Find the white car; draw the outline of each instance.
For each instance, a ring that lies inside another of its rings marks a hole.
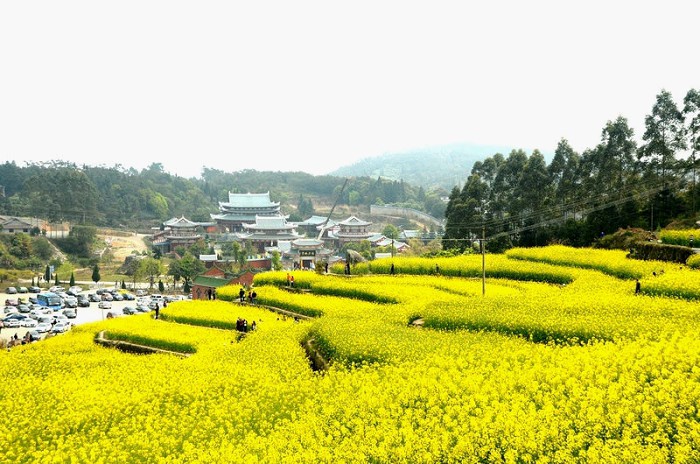
[[[83,291],[82,287],[75,285],[77,286],[71,286],[68,290],[74,294],[75,296]]]
[[[42,322],[43,323],[38,323],[35,329],[37,332],[42,333],[46,333],[52,330],[52,326],[50,323]]]
[[[9,328],[16,328],[20,327],[20,320],[16,319],[4,319],[3,321],[4,327]]]
[[[35,328],[38,324],[36,320],[31,318],[27,318],[20,321],[20,327]]]
[[[61,333],[66,332],[71,329],[70,328],[70,324],[68,324],[61,322],[57,322],[53,327],[51,330],[52,333]]]
[[[112,305],[110,301],[100,301],[98,304],[98,308],[103,309],[111,309]]]

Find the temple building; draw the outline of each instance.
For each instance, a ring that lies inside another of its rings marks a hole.
[[[295,224],[287,222],[284,216],[278,215],[276,216],[256,216],[252,224],[244,223],[242,225],[243,231],[236,234],[236,240],[241,242],[250,241],[253,246],[260,254],[278,246],[279,241],[291,241],[301,237],[295,230]]]
[[[369,231],[369,228],[373,223],[361,220],[354,216],[352,216],[338,223],[338,230],[333,232],[333,236],[337,241],[338,248],[342,248],[346,243],[353,242],[358,242],[369,239],[374,233]]]
[[[180,246],[189,247],[199,240],[204,238],[202,232],[207,228],[213,224],[209,223],[201,223],[188,220],[183,216],[179,218],[173,218],[162,223],[162,229],[153,234],[152,241],[152,245],[158,249],[163,254],[173,251]]]
[[[244,231],[243,225],[255,223],[257,217],[280,217],[280,202],[271,202],[269,192],[263,193],[235,193],[229,192],[229,202],[219,202],[219,213],[210,215],[218,225],[221,232],[240,232]]]
[[[300,238],[290,242],[288,247],[280,247],[284,249],[282,256],[283,260],[291,264],[292,269],[313,269],[318,265],[329,262],[332,255],[332,251],[324,247],[324,241],[313,238]]]
[[[307,237],[317,238],[323,227],[323,232],[322,237],[328,237],[328,232],[336,226],[336,222],[324,216],[313,215],[304,221],[297,223],[297,228],[305,233]]]

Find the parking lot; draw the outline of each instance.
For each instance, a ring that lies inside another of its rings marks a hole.
[[[91,302],[89,307],[82,307],[76,308],[76,317],[69,320],[73,326],[102,320],[106,318],[109,311],[118,315],[123,315],[122,309],[127,306],[136,307],[137,301],[125,301],[111,301],[111,309],[102,309],[98,307],[98,302]],[[16,334],[20,339],[24,337],[27,332],[35,329],[26,327],[13,328],[3,327],[0,332],[0,339],[8,340]],[[5,299],[14,299],[21,298],[24,303],[28,303],[28,297],[36,297],[37,293],[11,294],[4,293],[7,286],[3,286],[0,295],[0,308],[5,308]],[[85,290],[80,293],[86,295],[94,292],[97,288]],[[7,316],[3,311],[0,318]],[[42,334],[43,339],[47,334]],[[125,318],[130,316],[121,316]]]

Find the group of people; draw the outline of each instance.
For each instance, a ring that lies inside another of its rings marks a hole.
[[[251,289],[249,289],[247,293],[247,300],[249,304],[256,304],[257,300],[257,294],[255,290]],[[239,301],[242,303],[246,302],[246,292],[245,290],[242,286],[239,291]]]
[[[294,278],[294,276],[289,273],[287,273],[286,279],[286,283],[287,287],[291,287],[292,289],[295,285]]]
[[[248,321],[239,317],[237,320],[236,325],[236,330],[240,332],[248,332],[249,330]],[[254,320],[250,326],[250,331],[254,331],[256,328],[256,323]]]

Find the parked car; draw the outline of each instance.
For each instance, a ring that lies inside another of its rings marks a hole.
[[[104,300],[106,301],[100,301],[98,304],[98,308],[103,309],[111,309],[112,306],[110,301]]]
[[[29,314],[28,314],[30,318],[37,320],[40,316],[44,315],[43,311],[39,308],[35,308],[30,310]]]
[[[20,327],[20,320],[16,319],[10,319],[6,317],[3,321],[4,327],[9,328],[16,328]]]
[[[20,304],[17,306],[18,312],[23,313],[29,313],[31,309],[28,305],[24,304]]]
[[[9,314],[18,312],[16,307],[15,306],[11,306],[7,305],[9,306],[5,306],[3,311],[5,315],[6,314]]]
[[[52,333],[62,333],[66,332],[71,329],[70,328],[70,324],[68,324],[61,322],[57,322],[53,327],[51,330]]]
[[[101,298],[100,294],[95,293],[93,294],[89,294],[88,297],[89,301],[92,302],[98,302],[102,301]]]
[[[44,314],[49,314],[53,311],[51,309],[38,303],[35,303],[28,305],[30,307],[30,311],[32,310],[36,310],[40,311]]]
[[[64,287],[60,286],[53,286],[49,288],[50,293],[51,292],[56,293],[64,292]]]
[[[23,319],[19,321],[20,323],[20,327],[35,328],[38,324],[36,320],[32,318],[26,318],[28,319]]]
[[[134,295],[130,293],[122,293],[124,300],[129,301],[133,301],[136,299],[135,295]]]
[[[16,287],[12,286],[7,288],[5,293],[8,294],[17,294],[18,292]]]
[[[123,301],[124,299],[123,295],[120,293],[113,293],[112,296],[113,300],[116,301]]]
[[[114,299],[111,293],[105,292],[101,294],[102,301],[106,301],[110,302],[114,300]]]
[[[18,299],[13,298],[9,298],[5,300],[5,305],[8,306],[12,306],[16,307],[19,304]]]
[[[76,296],[83,291],[82,287],[76,285],[70,287],[67,292],[68,293],[73,295]]]
[[[4,320],[12,319],[19,320],[25,319],[30,317],[28,315],[22,314],[18,312],[14,312],[16,313],[12,313],[5,317]]]
[[[151,311],[151,309],[145,304],[137,304],[135,307],[136,310],[141,313],[146,313]]]
[[[68,308],[77,308],[78,306],[78,302],[76,297],[68,297],[64,299],[65,305]]]
[[[21,286],[17,289],[18,294],[19,293],[23,293],[21,294],[27,293],[29,292],[27,287]]]
[[[125,306],[122,310],[122,312],[126,315],[131,315],[139,313],[134,307],[129,306]]]
[[[43,316],[39,316],[37,320],[38,324],[40,324],[44,323],[49,325],[49,330],[53,323],[54,323],[55,319],[52,315],[41,315]]]
[[[38,302],[38,298],[33,296],[29,296],[28,299],[29,303],[33,304],[37,304]]]
[[[149,293],[145,290],[141,289],[137,289],[136,292],[136,296],[139,297],[147,296],[148,294]]]
[[[75,309],[69,308],[67,308],[63,310],[63,314],[69,319],[78,317],[77,316],[77,312],[76,314]]]
[[[56,313],[53,315],[53,319],[55,323],[63,323],[69,325],[71,324],[67,316],[62,313]]]
[[[39,322],[35,328],[35,331],[41,333],[47,333],[52,329],[52,325],[50,323],[44,322]]]
[[[87,297],[83,295],[79,295],[77,298],[78,307],[89,307],[90,305],[90,301]]]
[[[43,290],[40,287],[36,286],[30,286],[28,289],[30,293],[39,293]]]

